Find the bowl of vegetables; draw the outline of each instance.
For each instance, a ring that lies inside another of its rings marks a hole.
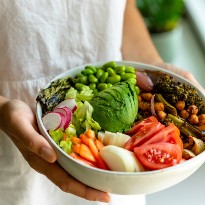
[[[140,63],[123,61],[113,61],[111,62],[100,62],[82,66],[69,70],[53,79],[46,87],[41,89],[37,97],[36,116],[39,129],[41,133],[49,142],[58,154],[58,163],[72,176],[83,183],[98,190],[121,195],[146,194],[153,193],[170,187],[184,180],[196,171],[205,162],[205,112],[204,107],[205,95],[190,82],[178,75],[154,66]]]

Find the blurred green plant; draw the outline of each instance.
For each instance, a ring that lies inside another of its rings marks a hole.
[[[184,1],[182,0],[136,0],[137,7],[138,7],[143,17],[148,28],[151,33],[156,33],[169,31],[174,29],[178,24],[183,15],[184,11]]]

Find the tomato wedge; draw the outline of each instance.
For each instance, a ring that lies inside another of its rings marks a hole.
[[[164,127],[161,131],[157,133],[151,138],[144,143],[144,145],[149,144],[151,144],[161,142],[170,142],[168,143],[179,145],[180,149],[183,150],[183,144],[182,140],[180,136],[180,132],[178,128],[172,123],[170,123],[170,125],[166,127]]]
[[[141,124],[145,124],[144,125],[140,127],[136,133],[125,143],[124,148],[128,150],[133,151],[134,147],[139,146],[140,146],[145,143],[145,142],[151,138],[157,133],[162,130],[165,126],[159,122],[158,121],[154,121],[150,122],[150,120],[148,123],[144,122],[141,122]]]
[[[126,134],[131,135],[132,135],[138,132],[142,127],[147,126],[151,126],[155,123],[158,123],[158,121],[156,117],[152,116],[151,116],[147,118],[139,122],[138,122],[132,126],[132,128],[126,132]]]
[[[177,164],[181,161],[182,157],[182,153],[181,149],[178,145],[166,142],[159,142],[161,143],[149,144],[143,145],[139,147],[135,147],[134,150],[134,152],[139,161],[141,162],[143,166],[150,170],[156,170],[166,168]]]

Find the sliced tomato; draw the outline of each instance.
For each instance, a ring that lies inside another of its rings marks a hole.
[[[139,122],[138,122],[132,126],[132,128],[125,133],[129,135],[134,135],[136,133],[143,127],[146,125],[147,126],[151,126],[155,123],[158,123],[158,121],[156,117],[152,116],[151,116],[147,118]]]
[[[149,144],[143,145],[139,147],[135,147],[134,150],[134,152],[137,158],[142,164],[145,167],[150,170],[156,170],[166,168],[177,164],[181,161],[182,157],[182,152],[179,146],[175,144],[164,142],[159,142],[161,143]]]
[[[128,150],[133,151],[134,147],[139,146],[140,146],[150,139],[151,138],[157,133],[161,131],[165,126],[159,122],[153,121],[155,122],[144,123],[144,125],[138,129],[138,132],[137,132],[125,143],[124,148]]]
[[[173,144],[178,144],[182,151],[183,147],[183,143],[182,140],[180,136],[180,131],[172,122],[169,126],[165,127],[159,132],[157,133],[151,138],[144,143],[144,145],[149,144],[151,144],[161,142],[167,142]]]

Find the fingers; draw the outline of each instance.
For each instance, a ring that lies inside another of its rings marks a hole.
[[[14,137],[23,144],[24,144],[24,146],[32,152],[36,154],[45,160],[52,163],[52,162],[56,161],[57,157],[56,153],[46,139],[37,132],[29,121],[25,118],[25,119],[18,115],[18,116],[12,117],[15,118],[15,122],[11,122],[11,125],[12,123],[14,129],[12,133],[16,133],[11,135]],[[21,124],[21,126],[17,125],[14,124],[19,123]]]
[[[85,185],[74,179],[74,178],[67,174],[67,172],[62,169],[58,163],[49,163],[39,158],[38,156],[31,155],[25,157],[28,162],[29,162],[30,166],[39,172],[45,175],[50,180],[59,187],[62,191],[73,194],[80,197],[91,201],[95,201],[108,202],[110,201],[110,197],[107,193],[96,190]]]

